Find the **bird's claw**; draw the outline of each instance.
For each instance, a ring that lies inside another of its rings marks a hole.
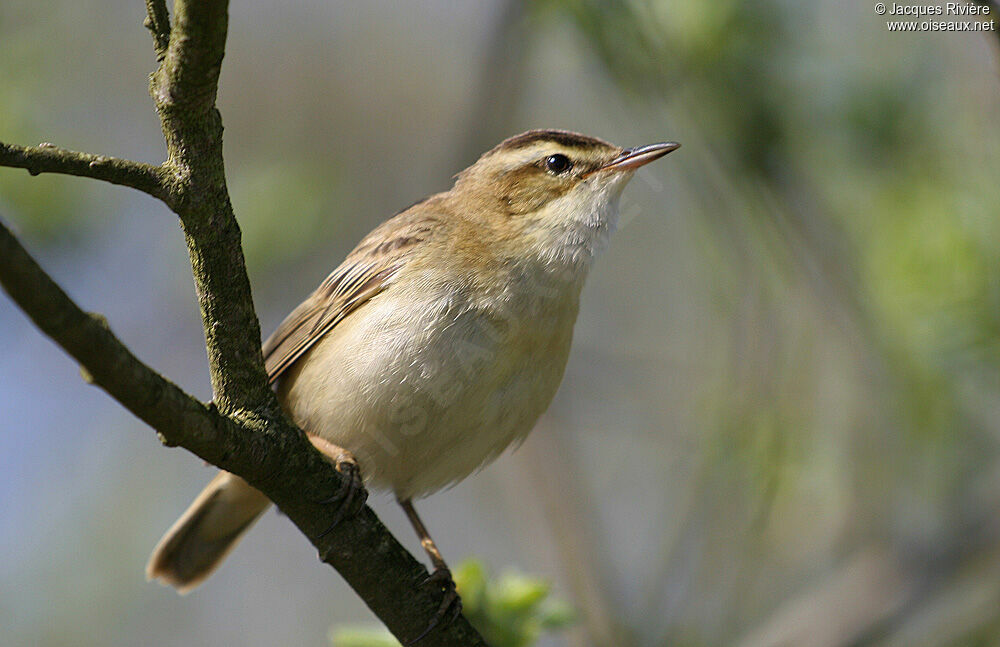
[[[330,498],[318,502],[322,505],[337,504],[337,509],[330,526],[318,536],[322,537],[330,533],[345,517],[355,515],[362,509],[366,502],[368,494],[362,479],[360,469],[355,459],[345,452],[335,460],[335,469],[347,478],[347,483],[336,491]]]
[[[415,638],[407,642],[408,647],[414,645],[425,637],[434,629],[439,626],[447,626],[457,618],[462,612],[462,602],[449,569],[445,565],[437,568],[424,579],[422,584],[435,583],[443,590],[443,598],[436,612],[423,632]]]

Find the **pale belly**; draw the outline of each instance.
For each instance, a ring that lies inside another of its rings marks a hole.
[[[393,491],[402,499],[422,496],[460,480],[527,435],[558,389],[568,356],[576,310],[576,297],[552,298],[534,305],[530,315],[450,307],[442,301],[421,309],[416,316],[406,316],[385,292],[339,324],[293,366],[279,384],[279,397],[291,416],[308,433],[317,435],[354,453],[368,485]]]

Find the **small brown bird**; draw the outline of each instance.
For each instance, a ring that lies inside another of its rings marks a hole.
[[[344,472],[363,475],[366,486],[392,491],[414,525],[442,583],[454,593],[448,568],[413,508],[412,501],[461,480],[526,436],[555,395],[567,362],[581,289],[595,256],[604,249],[617,223],[619,196],[636,169],[680,147],[672,142],[625,149],[595,138],[560,130],[535,130],[505,140],[459,174],[453,188],[415,204],[373,230],[263,344],[266,369],[286,412]],[[271,502],[238,477],[221,471],[155,547],[146,576],[162,580],[185,594],[207,577]]]

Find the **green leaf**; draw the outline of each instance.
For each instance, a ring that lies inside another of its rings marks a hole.
[[[464,615],[492,647],[528,647],[536,643],[543,633],[564,629],[577,620],[573,608],[563,600],[549,598],[550,586],[544,579],[517,573],[507,573],[492,581],[482,561],[471,559],[461,563],[452,572],[458,591],[462,598]],[[394,647],[399,644],[387,631],[352,627],[343,627],[331,631],[330,640],[333,647]]]
[[[547,595],[549,591],[549,585],[541,579],[516,574],[505,574],[497,583],[494,589],[494,600],[506,611],[512,613],[526,613],[532,611]]]

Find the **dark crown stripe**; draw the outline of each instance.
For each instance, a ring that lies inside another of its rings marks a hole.
[[[570,148],[584,149],[607,148],[615,148],[612,144],[599,139],[564,130],[534,130],[503,140],[493,151],[506,150],[514,150],[527,147],[536,142],[552,142]]]

